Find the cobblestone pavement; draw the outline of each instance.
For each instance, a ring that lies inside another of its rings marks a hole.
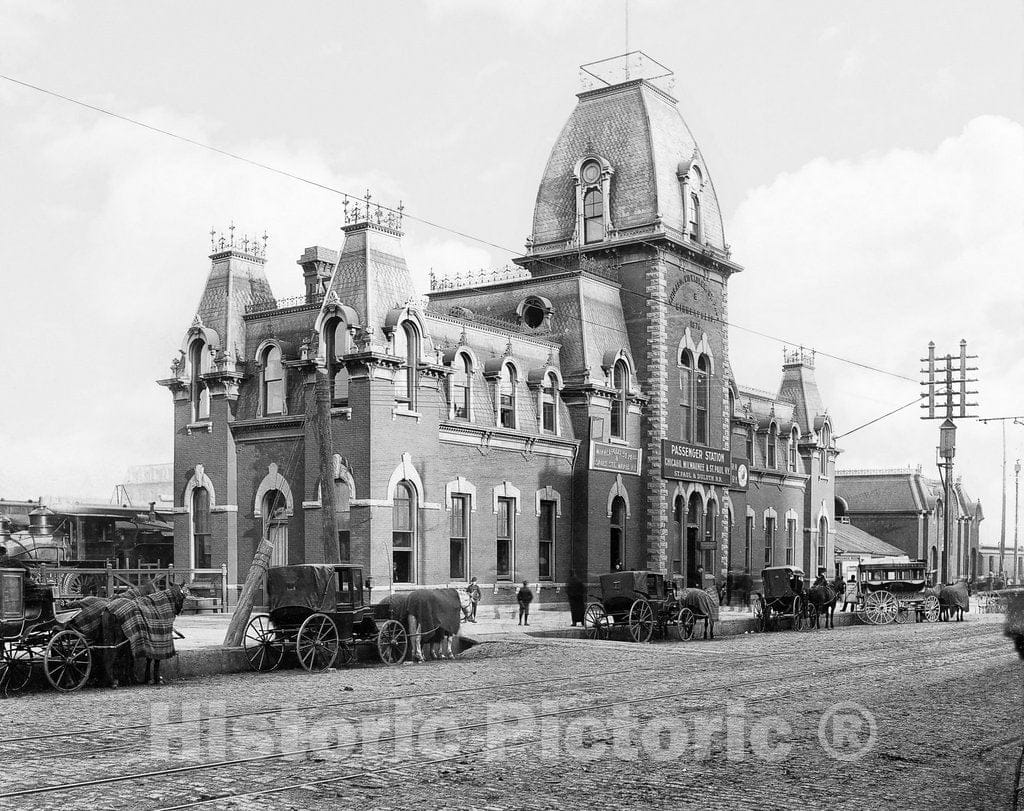
[[[637,644],[517,638],[478,645],[453,662],[358,668],[312,675],[294,669],[267,674],[236,674],[114,691],[90,689],[69,696],[42,691],[0,702],[0,807],[57,809],[258,808],[462,809],[633,808],[1009,808],[1022,744],[1022,667],[995,616],[966,622],[747,635],[708,642]]]

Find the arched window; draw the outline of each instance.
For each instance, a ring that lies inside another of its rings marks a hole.
[[[589,161],[581,167],[581,178],[584,184],[592,187],[586,189],[583,195],[583,217],[584,243],[590,243],[603,240],[605,235],[604,196],[600,186],[602,173],[601,168],[597,161]]]
[[[280,348],[276,346],[270,346],[264,351],[261,364],[262,370],[261,403],[263,415],[282,414],[284,409],[284,370]]]
[[[797,520],[794,518],[786,518],[786,538],[785,561],[785,565],[793,565],[795,562],[795,557],[797,529]]]
[[[754,534],[755,516],[747,514],[745,524],[744,551],[744,572],[749,574],[753,557],[751,555],[753,534]]]
[[[699,444],[707,444],[709,439],[710,387],[710,361],[707,355],[702,354],[698,360],[694,394],[695,408],[695,442]]]
[[[677,574],[682,574],[682,567],[685,556],[685,528],[684,519],[685,503],[682,495],[677,495],[673,504],[673,548],[672,573]]]
[[[817,559],[816,563],[817,567],[822,567],[829,568],[829,562],[827,559],[828,520],[823,516],[819,520],[817,552]]]
[[[684,567],[686,574],[686,582],[689,587],[695,587],[699,588],[703,586],[702,578],[697,570],[702,564],[702,559],[700,545],[704,538],[704,520],[705,516],[701,499],[697,493],[692,493],[687,504],[686,527],[686,542]]]
[[[754,463],[754,429],[751,427],[747,429],[745,445],[746,457],[752,467]]]
[[[339,560],[344,563],[351,562],[350,508],[351,493],[347,481],[338,478],[334,483],[334,506],[336,517],[336,527],[338,535]]]
[[[403,322],[393,331],[393,347],[395,356],[403,360],[403,365],[396,370],[394,383],[396,400],[406,403],[409,409],[414,409],[416,405],[416,398],[420,336],[414,324],[408,320]]]
[[[718,508],[715,500],[708,503],[705,519],[705,531],[704,538],[706,545],[710,547],[713,542],[717,545],[719,535],[718,518]],[[714,562],[715,552],[715,548],[707,548],[702,550],[701,555],[701,564],[707,574],[712,574],[715,567]],[[703,582],[698,586],[703,587]]]
[[[505,363],[501,369],[498,382],[498,392],[499,424],[502,428],[516,429],[516,400],[517,378],[515,367],[510,363]]]
[[[347,401],[349,390],[349,376],[347,367],[342,360],[343,356],[348,353],[350,348],[348,326],[344,320],[339,317],[328,322],[324,332],[327,365],[332,395],[332,402]]]
[[[197,339],[189,346],[190,388],[190,397],[193,421],[197,421],[209,419],[210,413],[210,406],[209,393],[206,385],[201,376],[208,371],[208,354],[205,342]]]
[[[799,432],[795,426],[791,432],[788,450],[788,466],[790,472],[797,472],[798,468],[798,454]]]
[[[700,199],[698,193],[691,193],[690,197],[689,216],[689,235],[691,240],[698,242],[701,240],[701,222]]]
[[[624,568],[625,552],[625,535],[626,507],[624,499],[620,496],[616,496],[612,503],[612,513],[610,521],[610,570],[615,571]]]
[[[554,374],[549,372],[543,378],[541,393],[542,430],[547,433],[558,434],[558,393],[557,380]]]
[[[765,535],[764,564],[771,567],[774,557],[774,546],[776,530],[776,518],[771,516],[765,517]]]
[[[831,432],[827,424],[821,428],[820,457],[820,476],[828,476],[828,467],[829,447],[831,443]]]
[[[778,435],[776,423],[771,423],[766,434],[766,467],[769,469],[777,469],[777,451]]]
[[[207,569],[212,567],[212,556],[210,522],[210,504],[209,493],[205,487],[197,487],[192,491],[191,510],[193,541],[193,567],[200,569]]]
[[[396,485],[393,500],[393,581],[397,583],[413,583],[415,576],[415,564],[414,553],[417,528],[417,517],[415,491],[411,483],[403,480]]]
[[[458,353],[454,358],[452,375],[450,379],[452,410],[453,417],[457,419],[471,419],[471,390],[473,370],[470,357],[463,353]]]
[[[693,358],[689,350],[683,350],[680,360],[681,368],[680,367],[681,433],[681,438],[688,442],[693,441],[693,419],[695,391]]]
[[[288,564],[288,532],[287,501],[285,496],[280,490],[272,489],[265,493],[261,510],[264,523],[264,535],[273,545],[270,562],[270,566],[280,566]]]
[[[629,373],[628,365],[621,359],[615,362],[612,381],[615,392],[611,410],[611,436],[620,439],[626,439],[627,392]]]

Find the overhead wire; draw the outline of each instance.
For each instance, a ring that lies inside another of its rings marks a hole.
[[[174,132],[5,74],[0,74],[0,79],[186,143],[329,192],[357,201],[367,199],[364,197],[213,145]],[[746,332],[788,346],[803,346],[798,343],[697,310],[692,309],[622,287],[623,292],[646,301],[653,301],[672,309]],[[379,210],[405,217],[422,224],[516,256],[521,252],[467,232],[408,213],[400,203],[398,208],[374,203]],[[916,379],[906,375],[814,348],[815,353],[839,362],[877,373],[916,383]],[[541,257],[533,256],[530,260],[564,271],[562,266]],[[608,329],[611,325],[588,321],[580,316],[566,315],[583,323]],[[485,287],[467,285],[457,289],[481,292]],[[659,246],[647,240],[639,241],[660,250]]]

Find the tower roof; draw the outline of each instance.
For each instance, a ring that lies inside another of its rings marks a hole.
[[[702,185],[703,241],[724,251],[724,234],[718,202],[701,153],[672,96],[668,92],[671,73],[644,78],[651,71],[631,72],[628,62],[636,53],[615,58],[628,61],[624,70],[585,72],[592,87],[578,94],[578,102],[552,148],[536,197],[532,239],[535,246],[571,240],[576,228],[576,170],[583,158],[594,157],[606,161],[612,172],[610,195],[611,222],[618,232],[656,223],[684,234],[686,230],[681,179],[698,170]]]

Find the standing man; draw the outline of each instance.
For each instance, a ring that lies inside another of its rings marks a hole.
[[[572,627],[576,627],[577,623],[584,625],[585,604],[587,592],[586,586],[575,574],[574,570],[572,570],[566,582],[566,592],[570,610]]]
[[[533,594],[528,585],[528,581],[523,581],[522,586],[517,593],[517,600],[519,607],[519,625],[529,625],[528,621],[530,605],[533,599]]]
[[[847,609],[847,604],[851,606],[851,611],[855,611],[858,603],[858,589],[855,575],[851,573],[849,581],[845,585],[843,603],[841,611],[845,612]]]
[[[472,577],[470,583],[467,587],[466,590],[469,595],[471,604],[470,611],[470,615],[467,619],[471,622],[476,622],[477,607],[481,597],[481,592],[476,577]]]

